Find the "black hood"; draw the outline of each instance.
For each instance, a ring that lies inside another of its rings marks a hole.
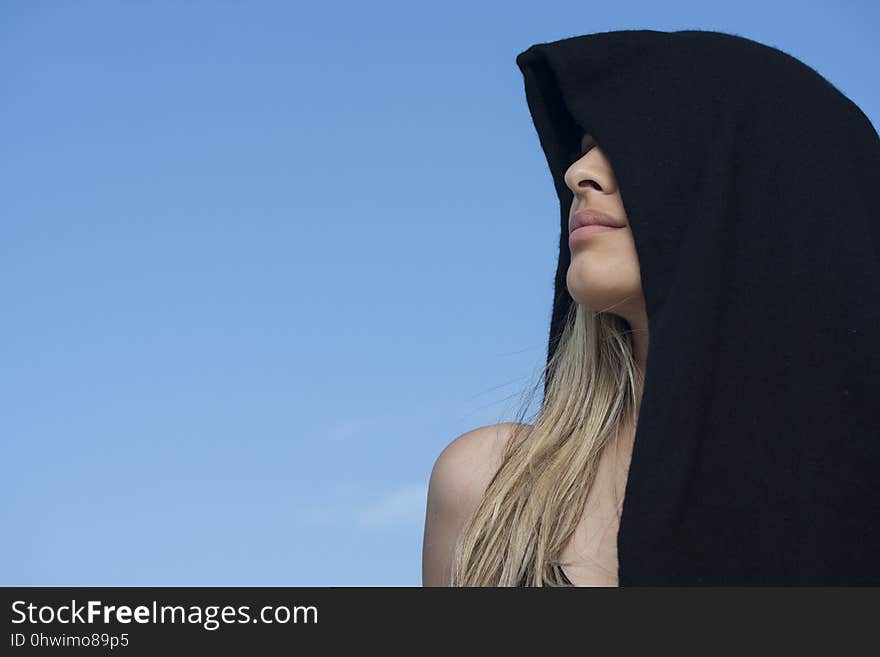
[[[645,384],[618,537],[619,585],[811,585],[880,584],[880,213],[874,193],[880,180],[880,138],[860,108],[812,68],[782,51],[739,36],[711,31],[624,30],[585,35],[532,46],[515,58],[524,78],[527,103],[559,197],[560,240],[548,350],[550,359],[572,300],[566,286],[568,217],[573,197],[562,178],[578,152],[582,132],[589,132],[611,161],[637,248],[650,334]]]

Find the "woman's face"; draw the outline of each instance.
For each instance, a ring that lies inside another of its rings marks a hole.
[[[569,232],[578,225],[575,213],[585,210],[594,210],[608,215],[617,227],[599,232],[589,232],[593,229],[580,230],[569,243],[571,263],[567,273],[567,288],[576,302],[597,312],[606,311],[623,317],[632,323],[644,315],[644,301],[641,284],[639,263],[632,232],[625,213],[623,202],[609,161],[590,134],[584,134],[581,143],[581,156],[566,170],[564,181],[574,194],[569,220]]]

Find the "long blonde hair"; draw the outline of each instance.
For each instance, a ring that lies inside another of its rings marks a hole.
[[[566,586],[560,555],[578,525],[604,449],[624,426],[636,427],[643,375],[634,358],[632,334],[628,322],[616,315],[592,310],[572,301],[555,352],[542,371],[546,381],[544,400],[532,427],[521,422],[508,439],[502,463],[487,488],[483,498],[456,541],[450,580],[450,586]],[[522,419],[525,414],[524,405],[517,416]]]

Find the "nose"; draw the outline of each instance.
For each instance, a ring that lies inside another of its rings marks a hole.
[[[564,182],[575,195],[582,194],[589,188],[593,188],[601,192],[612,192],[613,178],[608,170],[599,163],[599,158],[595,153],[595,149],[591,149],[587,154],[581,157],[570,166],[564,175]]]

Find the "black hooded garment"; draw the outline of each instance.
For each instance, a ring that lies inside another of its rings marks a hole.
[[[548,349],[549,361],[571,302],[565,279],[570,260],[567,229],[572,196],[562,176],[578,156],[582,132],[590,133],[611,162],[636,245],[649,324],[649,346],[643,393],[618,534],[619,586],[880,585],[880,194],[880,138],[861,109],[811,67],[775,48],[739,36],[711,31],[624,30],[586,35],[535,45],[517,56],[531,116],[552,175],[560,205],[559,257]]]

